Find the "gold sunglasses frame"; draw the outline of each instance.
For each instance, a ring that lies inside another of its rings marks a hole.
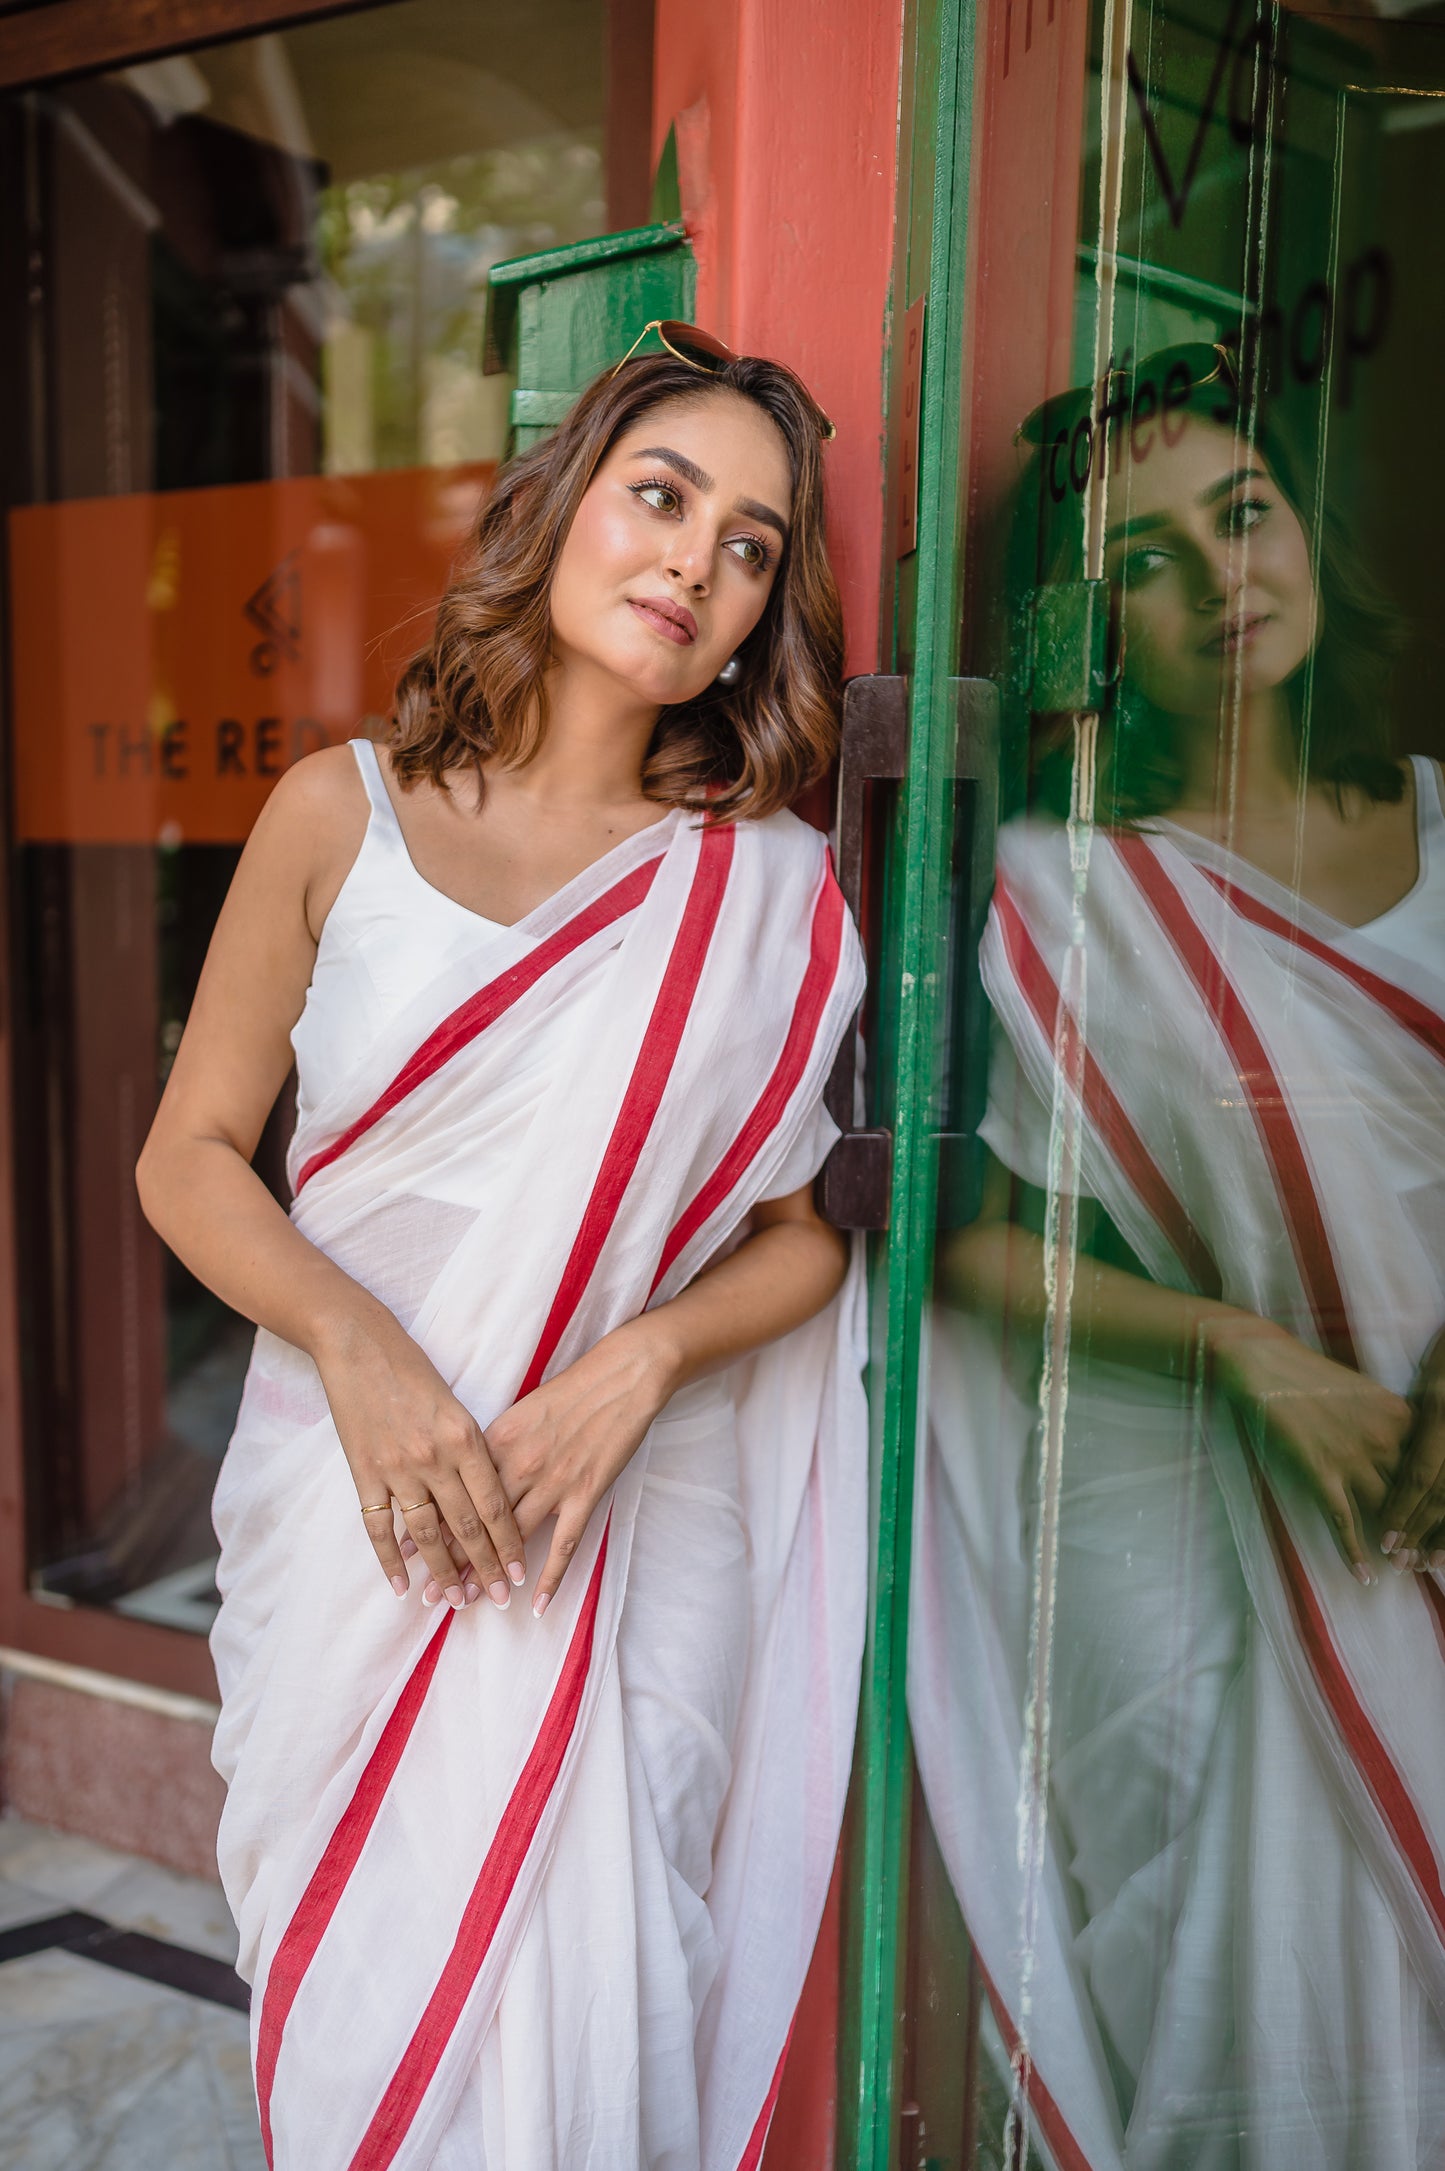
[[[608,375],[615,376],[633,356],[649,334],[654,332],[668,353],[688,367],[705,376],[715,375],[718,371],[706,361],[684,351],[668,335],[669,331],[695,334],[700,342],[708,342],[701,350],[720,368],[739,358],[723,342],[700,327],[677,320],[650,320],[642,329],[627,351]],[[789,371],[810,403],[818,420],[820,437],[824,443],[836,439],[836,427],[795,372]]]
[[[1115,387],[1136,386],[1150,365],[1195,347],[1212,351],[1215,357],[1213,366],[1203,376],[1191,376],[1189,390],[1191,394],[1214,382],[1226,381],[1237,399],[1242,385],[1238,359],[1222,341],[1180,341],[1156,350],[1128,369],[1111,368],[1100,381],[1105,407],[1115,400]],[[1050,409],[1072,399],[1082,403],[1073,419],[1087,415],[1091,425],[1097,420],[1092,408],[1099,386],[1074,386],[1045,400],[1025,417],[1012,434],[1015,447],[1027,445],[1039,450],[1048,440],[1032,434],[1032,427]]]

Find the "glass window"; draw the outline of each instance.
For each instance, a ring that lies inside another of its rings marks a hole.
[[[32,1580],[35,1593],[204,1632],[215,1610],[210,1489],[236,1410],[251,1332],[161,1248],[139,1215],[131,1176],[239,849],[275,775],[309,748],[379,728],[396,665],[418,644],[450,558],[506,441],[509,380],[483,372],[483,308],[490,264],[604,229],[603,0],[548,0],[522,10],[491,0],[411,0],[160,60],[0,102],[24,193],[4,214],[24,227],[29,379],[21,418],[25,481],[9,514],[19,1193]],[[256,1164],[281,1192],[289,1094],[269,1124]]]
[[[1445,2144],[1445,1435],[1438,1410],[1445,1308],[1445,798],[1436,378],[1445,311],[1437,245],[1445,199],[1445,36],[1435,10],[1267,10],[1154,0],[1132,7],[991,8],[981,46],[967,445],[971,558],[959,667],[998,688],[998,776],[959,825],[945,1172],[914,1542],[909,1693],[918,1772],[905,2048],[907,2162],[949,2168],[1045,2162],[1221,2171],[1436,2163]],[[969,901],[993,888],[984,931]]]

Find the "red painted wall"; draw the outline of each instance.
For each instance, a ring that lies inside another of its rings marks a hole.
[[[683,212],[699,262],[697,318],[739,350],[773,354],[797,370],[838,426],[828,451],[831,550],[845,601],[849,674],[878,668],[880,563],[882,546],[884,357],[892,256],[902,0],[830,0],[826,9],[789,0],[657,0],[654,80],[654,158],[676,125]]]
[[[773,355],[796,369],[837,425],[837,436],[827,449],[830,550],[843,595],[849,675],[877,670],[884,510],[884,382],[893,247],[902,0],[830,0],[826,7],[789,0],[657,0],[654,87],[654,159],[675,126],[683,213],[699,263],[697,319],[738,350]],[[836,2055],[840,1953],[840,1879],[835,1875],[765,2154],[762,2171],[832,2171],[836,2122]]]

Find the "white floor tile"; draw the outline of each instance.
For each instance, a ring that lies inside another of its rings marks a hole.
[[[72,1955],[52,1952],[0,1966],[0,2171],[192,2171],[264,2171],[251,2087],[246,2018]]]
[[[0,1875],[0,1932],[66,1911],[51,1895],[38,1892],[27,1886]]]
[[[247,2017],[70,1953],[52,1950],[0,1965],[0,2171],[265,2171],[251,2081]],[[0,1817],[0,1930],[73,1908],[217,1958],[234,1960],[237,1939],[220,1887],[42,1827]]]
[[[96,1843],[21,1820],[0,1816],[0,1875],[73,1908],[90,1909],[104,1889],[132,1867],[134,1858]]]
[[[111,1922],[234,1964],[238,1945],[236,1929],[219,1883],[183,1877],[152,1864],[137,1860],[104,1889],[96,1909]]]
[[[0,1889],[12,1884],[43,1896],[44,1904],[34,1912],[56,1912],[62,1906],[96,1912],[110,1921],[233,1962],[237,1948],[236,1933],[219,1882],[184,1875],[83,1839],[19,1820],[0,1818]]]

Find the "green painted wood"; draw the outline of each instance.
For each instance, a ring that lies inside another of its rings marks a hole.
[[[972,0],[916,0],[909,10],[900,152],[899,279],[893,321],[920,292],[926,295],[917,549],[898,571],[894,598],[896,662],[911,675],[909,764],[886,847],[884,920],[875,1059],[882,1105],[894,1113],[892,1224],[877,1247],[873,1280],[874,1556],[858,1757],[852,1806],[838,2164],[852,2171],[891,2171],[898,2159],[901,1960],[906,1915],[908,1758],[905,1676],[912,1503],[922,1325],[932,1270],[937,1175],[935,1051],[941,994],[946,867],[951,844],[955,721],[950,681],[956,670],[961,538],[959,455],[962,384],[962,328],[974,27]]]
[[[557,425],[574,398],[608,363],[624,356],[649,320],[690,317],[695,289],[695,260],[680,223],[668,222],[596,237],[497,264],[489,272],[484,369],[514,373],[517,380],[510,411],[514,449],[523,450]]]
[[[670,128],[661,152],[653,182],[650,210],[655,222],[680,222],[682,217],[681,197],[675,128]]]

